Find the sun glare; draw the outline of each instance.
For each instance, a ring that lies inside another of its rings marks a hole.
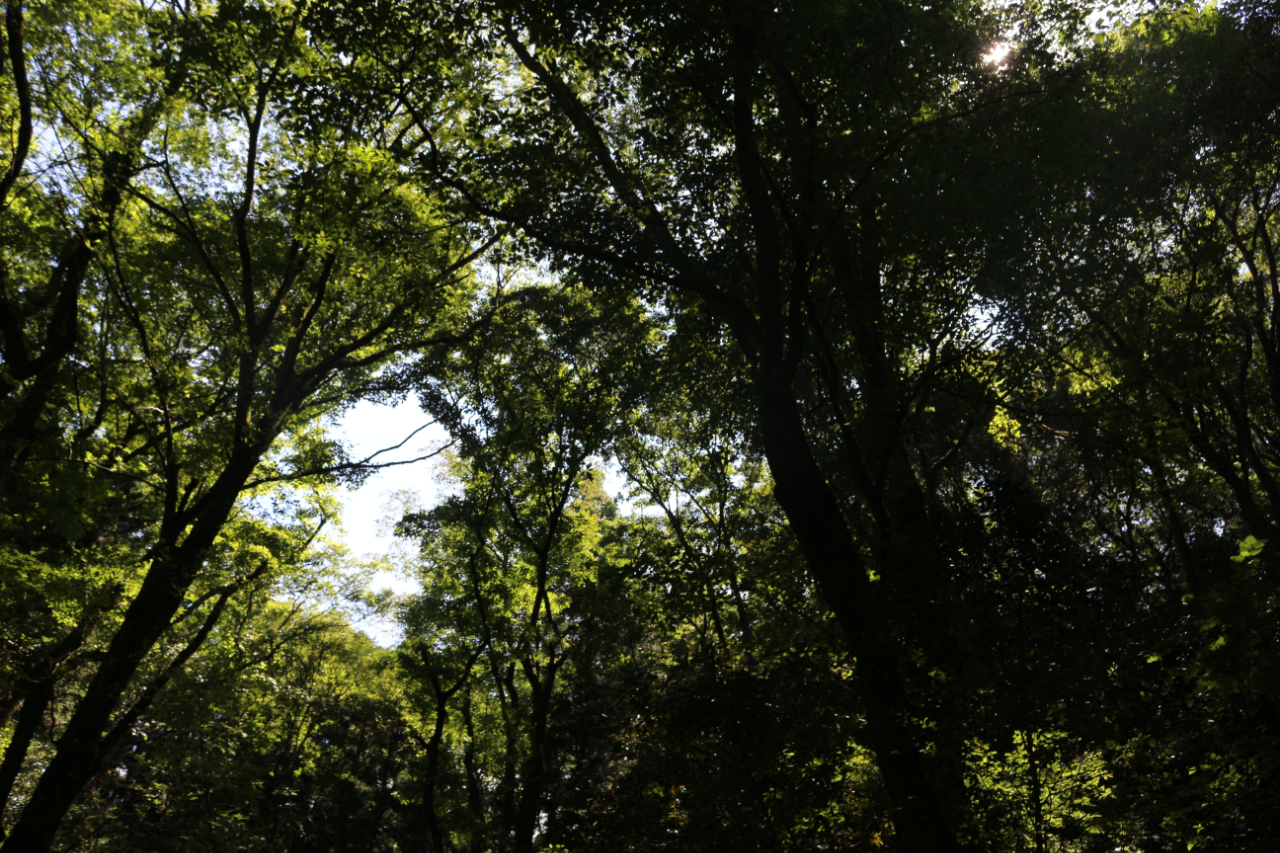
[[[1007,59],[1012,51],[1012,47],[1008,42],[999,41],[992,44],[988,52],[983,54],[982,58],[985,63],[999,69],[1004,67]]]

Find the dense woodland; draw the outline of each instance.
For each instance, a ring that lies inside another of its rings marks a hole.
[[[5,0],[0,89],[0,844],[3,853],[65,851],[512,851],[1266,851],[1280,850],[1280,550],[1280,277],[1280,16],[1268,4],[942,0],[337,0]],[[334,420],[360,400],[392,404],[413,395],[453,441],[434,461],[444,497],[393,520],[419,593],[379,594],[341,543],[338,495],[378,468],[335,437]],[[400,644],[381,648],[352,625],[370,611],[398,625]]]

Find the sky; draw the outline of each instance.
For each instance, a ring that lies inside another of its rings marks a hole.
[[[360,488],[341,492],[343,539],[355,557],[363,560],[388,556],[398,545],[390,533],[391,525],[400,517],[407,498],[417,508],[427,509],[435,505],[443,489],[437,478],[437,459],[387,467],[370,476]],[[419,408],[417,399],[412,396],[397,406],[385,406],[363,400],[346,412],[330,429],[331,435],[348,443],[350,459],[362,459],[384,448],[398,444],[419,429],[425,427],[397,450],[378,457],[379,461],[412,460],[447,445],[449,438],[444,429],[431,423],[431,418]],[[398,628],[392,620],[364,619],[353,624],[383,646],[394,646],[399,640]],[[375,574],[371,585],[374,590],[388,589],[401,594],[418,590],[416,582],[391,570]],[[625,479],[615,465],[605,462],[605,490],[618,501],[623,512],[634,509],[621,493],[625,490]],[[413,546],[403,542],[398,544],[401,551],[411,550]]]
[[[418,507],[431,507],[438,492],[434,459],[385,468],[370,476],[360,488],[342,491],[342,537],[356,558],[386,557],[396,543],[389,530],[407,493],[411,493]],[[412,396],[398,406],[386,406],[361,400],[331,427],[331,434],[349,443],[351,459],[362,459],[384,448],[398,444],[420,428],[426,426],[399,449],[378,457],[378,461],[397,461],[417,458],[448,443],[447,433],[419,408],[416,398]],[[417,590],[417,583],[394,572],[379,572],[373,579],[373,589],[389,588],[398,594]],[[397,634],[393,623],[366,619],[357,625],[382,645],[395,644]]]

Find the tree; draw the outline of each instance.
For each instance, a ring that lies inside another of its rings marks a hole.
[[[149,846],[202,813],[164,790],[203,796],[209,821],[236,825],[225,846],[429,846],[433,849],[691,848],[877,845],[914,850],[1274,848],[1274,577],[1276,393],[1275,15],[1239,3],[1212,10],[1170,3],[1101,23],[1079,5],[869,2],[700,5],[647,2],[225,4],[135,8],[88,0],[56,9],[6,4],[8,171],[1,175],[0,270],[0,713],[6,737],[0,786],[21,814],[5,849],[47,849],[68,811],[67,843]],[[456,438],[455,494],[401,527],[421,542],[422,593],[406,602],[395,680],[384,656],[336,626],[277,649],[260,633],[287,622],[277,585],[312,562],[335,482],[366,470],[325,436],[320,420],[362,396],[393,398],[413,389]],[[591,470],[608,463],[626,478],[635,510],[610,505]],[[318,683],[342,691],[359,677],[384,694],[301,695]],[[216,710],[186,701],[202,676]]]
[[[438,163],[438,174],[486,216],[518,225],[565,273],[598,289],[646,292],[675,325],[702,322],[708,346],[732,349],[733,381],[749,386],[749,412],[785,513],[826,602],[836,614],[855,655],[874,748],[891,797],[903,850],[953,850],[965,796],[959,774],[941,762],[931,778],[920,758],[929,703],[908,695],[911,660],[952,669],[965,642],[947,566],[961,563],[946,541],[948,507],[936,484],[955,473],[956,452],[992,416],[990,378],[982,376],[980,253],[976,225],[998,215],[975,200],[939,196],[937,189],[974,177],[962,160],[985,144],[983,123],[967,138],[968,119],[993,106],[1040,90],[1054,55],[1043,51],[1005,81],[993,80],[980,61],[984,24],[966,20],[978,10],[964,4],[830,5],[680,9],[555,3],[534,9],[493,4],[482,11],[482,46],[509,61],[508,84],[469,115],[487,146],[471,157]]]
[[[138,684],[137,674],[184,619],[204,619],[206,639],[228,596],[199,596],[194,585],[234,592],[244,580],[214,559],[234,520],[252,512],[249,500],[274,483],[296,483],[360,470],[314,427],[316,419],[388,384],[393,360],[461,339],[496,302],[473,314],[466,266],[480,251],[434,204],[428,188],[412,185],[398,169],[396,156],[426,142],[425,120],[367,101],[327,100],[340,91],[340,49],[310,36],[307,10],[271,4],[220,4],[216,9],[185,6],[115,15],[114,5],[91,6],[92,14],[50,24],[27,43],[26,60],[47,88],[19,89],[18,99],[36,109],[34,124],[65,129],[64,160],[33,154],[21,131],[13,162],[27,206],[10,206],[6,330],[5,466],[14,488],[4,493],[6,550],[39,560],[46,577],[75,576],[77,564],[121,566],[118,572],[85,573],[72,584],[80,615],[55,625],[46,618],[16,641],[19,684],[9,704],[22,707],[3,767],[11,784],[32,732],[71,659],[84,679],[52,754],[3,849],[44,850],[80,791],[162,684]],[[50,269],[23,211],[56,223],[49,199],[68,198],[65,236],[69,254]],[[119,125],[107,94],[76,103],[76,89],[103,71],[139,117]],[[66,609],[41,582],[24,589],[46,613]],[[71,318],[39,309],[53,294],[75,306]],[[92,655],[73,656],[90,632],[106,627]],[[9,4],[11,32],[22,55],[20,6]],[[34,520],[48,512],[71,515],[53,529]],[[52,159],[38,180],[28,168],[34,155]],[[281,555],[268,547],[261,566],[269,570]]]
[[[552,735],[553,714],[563,703],[568,679],[592,669],[594,650],[586,646],[573,602],[580,588],[592,585],[600,558],[599,509],[586,500],[594,475],[589,465],[625,424],[641,388],[635,353],[649,346],[646,324],[634,305],[618,301],[601,305],[584,291],[535,289],[525,301],[528,312],[510,322],[493,324],[420,391],[427,406],[458,438],[458,493],[427,514],[403,519],[401,533],[422,540],[420,575],[424,589],[404,614],[409,638],[400,653],[434,719],[427,727],[423,806],[433,849],[442,852],[464,842],[468,849],[533,850],[542,826],[555,826],[557,807],[549,795],[569,768]]]
[[[232,601],[200,649],[174,677],[143,719],[121,738],[62,826],[58,846],[65,849],[340,850],[394,849],[395,840],[409,837],[395,793],[407,780],[413,753],[390,650],[379,649],[336,614],[311,611],[304,603],[272,601],[270,584]],[[297,582],[315,583],[302,575]]]
[[[1104,82],[1109,108],[1093,112],[1096,136],[1069,155],[1090,194],[1081,196],[1075,226],[1058,230],[1050,244],[1064,263],[1035,271],[1039,291],[1009,301],[1025,345],[1058,351],[1059,363],[1041,373],[1040,394],[1023,397],[1020,406],[1058,409],[1059,436],[1069,437],[1071,478],[1111,506],[1093,515],[1097,546],[1125,556],[1146,585],[1124,632],[1136,647],[1114,673],[1130,715],[1111,736],[1127,746],[1122,779],[1130,793],[1119,806],[1146,847],[1192,845],[1263,850],[1274,844],[1273,804],[1264,793],[1276,771],[1276,757],[1245,734],[1273,727],[1276,711],[1266,692],[1275,675],[1246,661],[1264,660],[1275,613],[1259,580],[1270,571],[1264,542],[1274,531],[1274,301],[1275,177],[1272,169],[1276,100],[1273,20],[1239,8],[1236,16],[1179,7],[1150,14],[1113,33],[1118,61],[1115,76]],[[1195,780],[1186,786],[1160,784],[1161,774]],[[1242,677],[1264,692],[1239,692]],[[1147,741],[1129,740],[1141,728]],[[1159,814],[1144,808],[1159,799]]]
[[[1080,398],[1061,394],[1063,381],[1083,383],[1099,357],[1072,339],[1084,317],[1104,330],[1105,309],[1123,302],[1080,285],[1081,272],[1107,284],[1125,279],[1154,220],[1143,202],[1182,184],[1179,156],[1147,158],[1139,185],[1120,174],[1127,152],[1180,137],[1160,98],[1170,66],[1160,65],[1147,92],[1124,88],[1161,37],[1189,46],[1202,20],[1234,33],[1233,20],[1175,6],[1125,24],[1118,41],[1087,40],[1082,9],[1052,8],[1005,20],[966,4],[750,6],[689,10],[656,5],[551,3],[534,8],[496,3],[471,10],[502,85],[468,115],[482,144],[465,158],[434,156],[423,164],[479,213],[519,228],[555,270],[602,293],[641,293],[676,333],[697,327],[734,381],[751,389],[744,409],[774,480],[774,493],[854,654],[873,745],[893,806],[902,850],[955,850],[957,833],[973,833],[964,778],[966,727],[974,697],[962,674],[990,656],[976,645],[965,602],[991,560],[1014,560],[1019,548],[1059,538],[1055,514],[1063,500],[1080,503],[1062,515],[1094,525],[1078,542],[1076,577],[1112,576],[1146,555],[1131,543],[1154,497],[1172,520],[1170,493],[1129,491],[1119,512],[1108,509],[1123,481],[1068,453],[1045,453],[1053,477],[1030,494],[1047,512],[1017,515],[974,496],[1017,469],[995,449],[987,426],[1011,404],[1054,441],[1074,442],[1073,430],[1035,417],[1036,410],[1060,400],[1071,411]],[[973,535],[973,522],[997,512],[1035,526],[1010,538]],[[1056,625],[1065,632],[1089,602],[1057,588],[1032,608],[1074,614]],[[982,55],[1004,26],[1016,29],[1019,42],[998,72]],[[1132,585],[1116,584],[1116,608],[1143,597]],[[1066,301],[1052,305],[1054,275],[1067,279]],[[1015,193],[992,194],[1014,175],[1027,177]],[[1156,626],[1100,624],[1118,636]],[[1022,569],[1025,586],[1048,572],[1035,564]],[[1261,113],[1252,105],[1230,121],[1256,122]],[[1119,556],[1094,561],[1092,548],[1117,549]],[[1084,496],[1063,491],[1084,479]],[[1235,432],[1248,418],[1236,404]],[[1042,157],[1045,144],[1063,159]]]

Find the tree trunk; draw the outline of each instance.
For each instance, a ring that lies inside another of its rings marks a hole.
[[[758,374],[758,405],[766,455],[775,484],[775,496],[785,513],[819,589],[844,630],[857,664],[858,675],[874,751],[890,798],[899,849],[905,853],[948,853],[962,849],[943,817],[940,801],[925,773],[917,743],[906,723],[907,697],[900,669],[899,650],[871,583],[864,560],[852,538],[839,505],[815,459],[780,358],[763,358]]]
[[[162,543],[149,552],[153,563],[107,652],[106,657],[87,688],[21,816],[0,850],[4,853],[44,853],[52,846],[59,823],[99,767],[104,755],[104,742],[111,727],[111,718],[143,660],[168,627],[185,598],[185,592],[201,569],[206,551],[212,545],[230,513],[241,488],[256,464],[257,454],[245,452],[231,462],[206,499],[205,505],[181,545]]]

